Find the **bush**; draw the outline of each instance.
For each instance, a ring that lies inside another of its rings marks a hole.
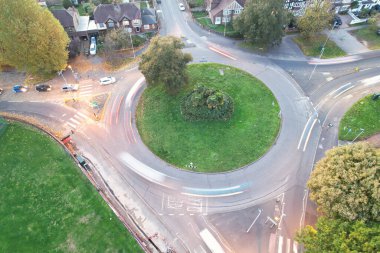
[[[185,119],[190,121],[211,120],[226,120],[230,119],[234,110],[233,101],[231,97],[225,93],[221,91],[212,88],[208,88],[203,86],[198,86],[189,94],[185,96],[181,104],[181,112]]]

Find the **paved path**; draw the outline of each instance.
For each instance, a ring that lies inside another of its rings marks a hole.
[[[337,29],[330,31],[325,31],[326,36],[327,34],[328,36],[331,31],[330,38],[333,41],[343,50],[349,55],[357,54],[371,51],[358,41],[356,37],[355,37],[349,33],[349,30],[355,30],[359,27],[350,27],[352,28],[342,29]]]

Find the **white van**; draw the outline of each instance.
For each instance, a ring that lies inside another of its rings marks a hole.
[[[95,37],[91,37],[90,50],[90,55],[96,55],[96,41]]]

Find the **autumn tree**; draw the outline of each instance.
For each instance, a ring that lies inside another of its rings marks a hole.
[[[328,252],[332,253],[353,252],[371,253],[376,252],[380,252],[380,224],[375,222],[366,223],[360,220],[354,221],[345,221],[337,219],[329,219],[324,217],[320,217],[314,229],[312,226],[307,226],[299,232],[297,234],[296,241],[303,244],[307,253],[315,253]]]
[[[234,20],[233,24],[234,28],[242,34],[244,38],[254,43],[258,43],[260,46],[267,47],[280,44],[284,35],[284,25],[287,25],[288,19],[287,11],[284,7],[284,0],[250,0],[246,2],[243,12]]]
[[[329,1],[319,0],[314,0],[306,9],[304,15],[298,18],[297,26],[300,31],[302,37],[309,39],[313,36],[329,26],[333,16],[331,4]]]
[[[380,221],[380,158],[379,151],[373,148],[366,142],[333,148],[326,153],[326,157],[319,161],[316,165],[307,184],[310,190],[310,198],[318,204],[318,208],[325,216],[333,218],[339,218],[351,221],[358,219],[365,220]]]
[[[65,9],[69,9],[68,8],[73,6],[73,2],[72,4],[71,0],[63,0],[62,4]]]
[[[187,53],[183,53],[181,49],[185,46],[180,39],[172,36],[168,36],[166,37],[157,37],[153,38],[146,52],[142,55],[142,59],[139,65],[139,68],[145,77],[148,85],[153,85],[164,84],[168,92],[175,93],[188,82],[188,76],[186,66],[192,59],[191,55]]]
[[[40,7],[36,0],[0,0],[0,8],[1,12],[0,19],[0,62],[13,66],[20,70],[33,74],[45,74],[54,72],[65,68],[68,56],[67,46],[69,42],[69,38],[57,19],[55,19],[48,9]]]

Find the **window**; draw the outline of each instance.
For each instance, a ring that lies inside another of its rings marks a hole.
[[[241,13],[241,9],[236,9],[235,11],[234,9],[234,14],[240,14]]]
[[[215,24],[221,24],[221,17],[216,17],[215,20]]]
[[[129,21],[125,19],[123,21],[123,26],[128,26],[129,25]]]
[[[146,30],[150,29],[150,26],[148,25],[144,25],[144,29]]]
[[[227,17],[223,17],[222,20],[223,24],[224,23],[230,22],[230,18],[228,15]]]
[[[113,28],[114,26],[114,22],[111,20],[110,19],[107,23],[109,28]]]

